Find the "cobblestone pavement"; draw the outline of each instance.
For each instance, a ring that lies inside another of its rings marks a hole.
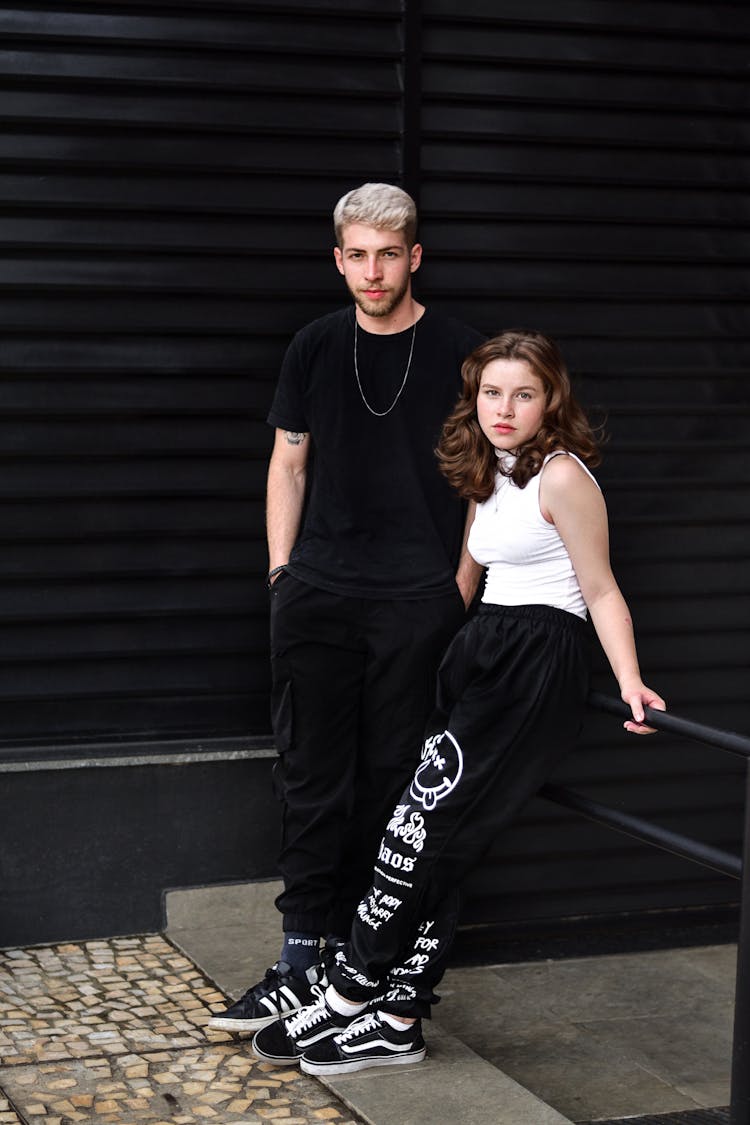
[[[229,1035],[204,1028],[211,1008],[221,1007],[226,999],[183,953],[162,937],[152,935],[0,951],[0,1125],[72,1125],[76,1122],[119,1125],[270,1125],[360,1125],[360,1121],[324,1087],[295,1068],[282,1069],[257,1061],[247,1039],[234,1041]]]

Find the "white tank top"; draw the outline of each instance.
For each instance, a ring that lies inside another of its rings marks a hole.
[[[488,570],[482,602],[490,604],[507,605],[543,604],[565,610],[585,619],[587,611],[570,558],[557,529],[542,516],[539,503],[540,481],[544,467],[551,458],[560,455],[571,456],[594,481],[595,477],[575,455],[561,451],[547,455],[539,473],[521,490],[505,475],[497,473],[494,494],[477,506],[476,516],[469,534],[468,547],[471,556]],[[509,454],[500,454],[507,469],[515,459]]]

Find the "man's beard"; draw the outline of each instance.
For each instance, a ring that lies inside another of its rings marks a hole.
[[[387,297],[379,301],[372,301],[364,294],[350,288],[352,296],[356,304],[365,314],[374,318],[387,317],[400,304],[408,291],[410,278],[407,277],[400,288],[391,292]]]

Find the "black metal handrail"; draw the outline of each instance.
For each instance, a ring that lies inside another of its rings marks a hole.
[[[701,724],[669,712],[646,707],[644,711],[648,724],[663,732],[676,734],[694,741],[698,741],[742,756],[750,758],[750,737],[737,733]],[[589,705],[596,709],[607,711],[626,719],[632,719],[630,707],[622,700],[593,691],[588,698]]]
[[[750,764],[746,769],[745,821],[742,858],[677,833],[639,817],[602,804],[564,787],[547,784],[540,791],[540,796],[578,812],[585,817],[680,856],[741,880],[740,918],[735,995],[730,1110],[730,1125],[750,1125]],[[645,720],[657,730],[673,734],[736,754],[750,759],[750,737],[697,723],[674,714],[645,707]],[[614,714],[624,719],[631,718],[630,708],[623,701],[596,692],[589,695],[589,706]]]
[[[741,878],[742,862],[740,857],[672,831],[642,818],[602,804],[581,794],[556,785],[546,784],[538,793],[542,797],[580,813],[588,819],[607,826],[681,857],[701,864],[737,879]]]

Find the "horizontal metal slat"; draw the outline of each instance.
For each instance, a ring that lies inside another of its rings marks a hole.
[[[451,19],[425,21],[422,49],[426,58],[491,60],[498,64],[507,61],[512,65],[571,67],[579,69],[654,72],[661,74],[690,73],[698,75],[740,76],[743,69],[748,32],[742,20],[735,38],[726,33],[709,36],[680,34],[680,21],[668,36],[654,34],[649,24],[644,24],[629,33],[620,27],[604,30],[589,22],[576,29],[529,24],[520,27],[489,19],[479,23],[462,21],[460,13],[454,13]]]
[[[291,11],[303,18],[306,13],[299,6],[267,8],[232,13],[221,9],[192,12],[189,7],[171,13],[158,5],[149,11],[122,6],[121,12],[108,6],[83,12],[34,5],[31,10],[5,8],[0,13],[0,35],[7,41],[43,42],[85,44],[149,46],[159,48],[195,48],[220,52],[276,50],[284,52],[319,49],[322,42],[330,53],[358,49],[362,32],[366,32],[369,50],[393,51],[397,46],[400,11],[394,0],[387,0],[382,4],[358,9],[357,5],[347,6],[351,18],[345,19],[347,9],[328,14],[319,10],[310,12],[310,18],[289,19]]]
[[[597,0],[594,6],[587,0],[567,0],[563,7],[555,0],[504,0],[501,9],[494,0],[475,0],[458,8],[454,0],[422,0],[423,12],[428,20],[447,20],[472,24],[492,22],[507,26],[516,24],[541,28],[604,31],[614,33],[631,32],[639,36],[660,34],[672,40],[678,30],[681,36],[697,36],[703,41],[707,35],[728,40],[731,36],[729,29],[737,27],[740,35],[746,10],[742,0],[687,5],[677,0],[641,0],[637,6],[617,0]]]
[[[236,96],[251,90],[266,96],[272,92],[284,94],[294,91],[328,96],[339,89],[354,97],[393,94],[393,45],[374,47],[372,58],[363,53],[362,29],[359,24],[356,29],[357,52],[338,52],[335,47],[311,50],[309,45],[300,49],[293,66],[288,65],[295,53],[292,45],[278,53],[258,48],[250,52],[233,46],[223,53],[200,46],[162,49],[115,44],[77,48],[74,43],[58,41],[55,50],[46,49],[31,39],[13,49],[0,50],[0,70],[6,82],[20,83],[26,86],[58,84],[63,88],[83,89],[92,84],[100,91],[121,86],[134,89],[144,87],[152,91],[184,90],[191,98],[201,93],[224,91]],[[337,55],[337,66],[331,66],[331,54]]]
[[[295,92],[266,101],[253,94],[240,94],[231,97],[217,93],[193,100],[172,96],[116,88],[99,94],[95,91],[46,90],[32,86],[25,90],[14,84],[0,84],[0,121],[16,123],[38,121],[44,125],[58,121],[69,128],[72,123],[97,124],[111,120],[129,127],[186,129],[191,132],[212,129],[219,133],[239,133],[246,137],[285,134],[289,137],[314,134],[321,136],[343,135],[390,136],[399,133],[399,109],[394,68],[394,90],[391,98],[378,94],[357,98],[331,92],[312,103],[309,97]]]
[[[584,105],[597,109],[631,107],[637,114],[649,105],[663,112],[692,112],[711,111],[723,114],[739,113],[746,99],[745,81],[741,75],[730,76],[673,73],[663,70],[648,72],[611,68],[604,79],[600,70],[592,68],[590,57],[579,66],[558,67],[553,59],[543,66],[521,65],[511,58],[498,67],[496,60],[452,60],[426,55],[422,69],[424,98],[435,101],[453,98],[468,99],[485,96],[492,100],[502,98],[521,104],[550,102],[555,104]]]

